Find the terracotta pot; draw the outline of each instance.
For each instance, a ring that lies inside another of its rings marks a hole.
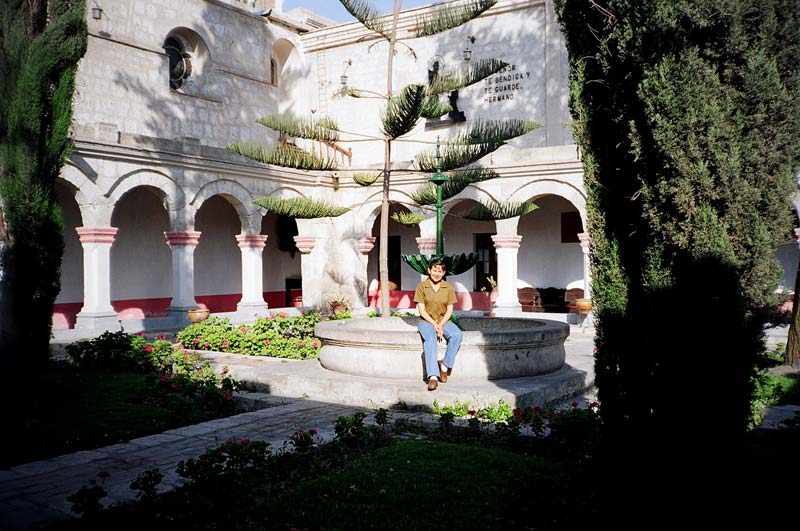
[[[334,315],[339,315],[344,313],[348,310],[346,305],[339,304],[335,304],[331,306]]]
[[[581,313],[587,313],[591,310],[592,306],[592,301],[589,299],[575,299],[576,306]]]
[[[198,323],[203,321],[207,319],[209,315],[209,309],[202,309],[198,308],[198,309],[189,310],[188,315],[190,322],[194,323]]]

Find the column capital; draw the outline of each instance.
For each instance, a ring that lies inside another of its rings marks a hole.
[[[79,239],[82,244],[89,243],[98,243],[113,244],[118,228],[112,227],[78,227],[74,230],[78,233]]]
[[[375,242],[377,238],[372,236],[364,236],[356,239],[356,249],[363,254],[367,254],[374,248]]]
[[[793,230],[793,234],[797,243],[799,248],[800,248],[800,228],[794,228]]]
[[[491,237],[494,243],[495,249],[518,249],[522,240],[522,236],[518,235],[493,235]]]
[[[171,232],[165,231],[164,234],[167,245],[171,247],[178,246],[195,246],[199,244],[201,232],[197,231],[177,231]]]
[[[240,234],[235,236],[237,241],[240,248],[265,248],[268,237],[267,235],[258,235]]]
[[[309,254],[314,249],[316,242],[317,238],[314,236],[294,236],[293,238],[298,249],[302,254]]]
[[[588,232],[577,233],[578,239],[579,237],[580,244],[584,252],[584,253],[588,253],[590,248],[591,240],[590,236]]]
[[[436,237],[423,236],[415,238],[420,254],[427,255],[435,254],[436,248]]]

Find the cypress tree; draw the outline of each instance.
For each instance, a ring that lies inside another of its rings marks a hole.
[[[3,220],[0,272],[0,349],[11,367],[25,367],[47,359],[48,353],[53,303],[59,291],[59,272],[63,249],[63,226],[60,208],[54,196],[55,181],[70,152],[71,144],[69,133],[77,63],[86,51],[85,0],[6,0],[0,4],[0,110],[0,208]]]
[[[575,139],[582,149],[592,250],[593,294],[596,322],[596,382],[609,432],[617,442],[674,442],[692,433],[691,441],[717,442],[744,432],[750,412],[751,379],[756,358],[763,350],[763,327],[767,308],[777,303],[773,294],[780,272],[775,250],[791,221],[790,199],[800,161],[800,65],[800,2],[796,0],[697,0],[607,1],[557,0],[557,10],[570,57],[571,110],[575,119]],[[698,411],[706,401],[713,401],[713,413],[701,416]]]

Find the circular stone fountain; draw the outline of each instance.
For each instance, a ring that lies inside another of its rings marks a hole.
[[[556,371],[564,365],[565,357],[564,343],[569,334],[569,325],[560,322],[517,318],[460,317],[459,323],[464,331],[462,343],[453,372],[460,378],[486,379],[490,380],[533,376]],[[418,320],[416,316],[405,317],[348,319],[322,322],[316,325],[315,335],[322,341],[320,360],[323,367],[329,370],[354,375],[396,379],[421,378],[424,372],[422,341],[416,327]],[[445,341],[439,347],[439,358],[444,357]]]

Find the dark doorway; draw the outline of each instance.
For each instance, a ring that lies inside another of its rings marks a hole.
[[[491,291],[492,288],[487,279],[491,276],[496,282],[497,278],[497,264],[494,243],[491,238],[494,234],[484,233],[474,233],[475,241],[475,250],[479,255],[479,259],[475,269],[475,283],[474,290],[477,291],[485,287],[487,291]]]

